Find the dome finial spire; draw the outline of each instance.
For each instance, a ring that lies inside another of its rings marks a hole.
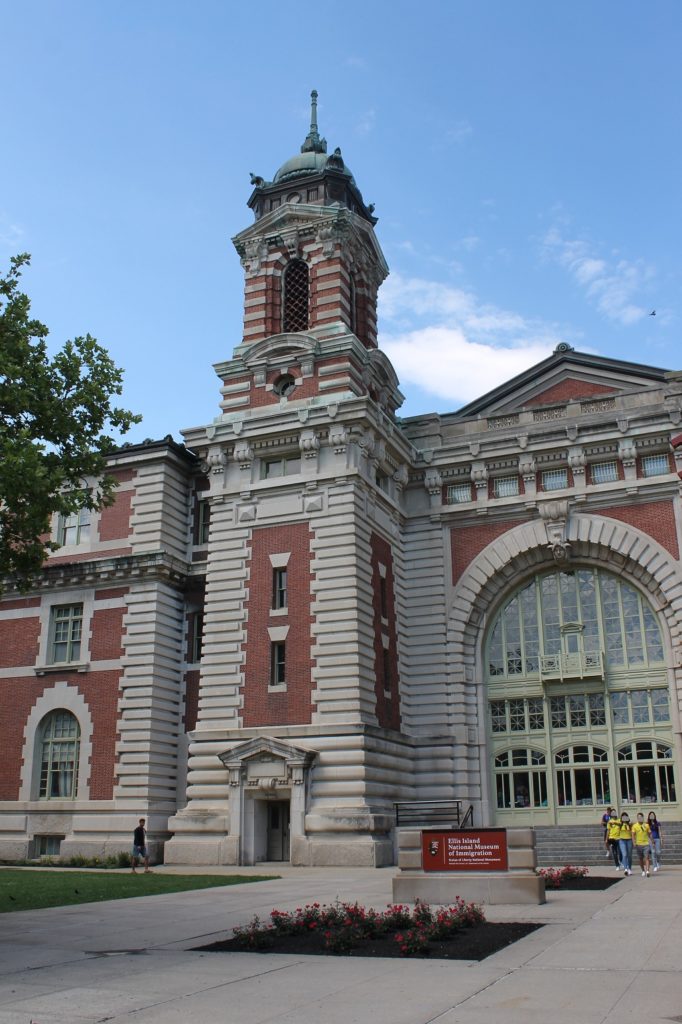
[[[311,104],[310,129],[301,148],[302,153],[309,152],[326,153],[327,149],[327,145],[326,140],[320,137],[318,129],[317,116],[317,99],[318,95],[317,90],[313,89],[311,93]]]

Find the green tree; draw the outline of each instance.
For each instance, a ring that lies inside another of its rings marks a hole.
[[[117,446],[110,432],[125,434],[140,417],[111,404],[112,397],[122,392],[122,371],[116,367],[107,352],[89,335],[66,342],[61,350],[51,359],[44,339],[49,334],[47,326],[30,317],[30,300],[18,287],[22,269],[31,260],[27,253],[12,258],[10,271],[0,281],[0,582],[10,576],[21,590],[29,587],[32,576],[39,571],[47,554],[57,546],[48,539],[53,513],[67,515],[85,507],[94,510],[112,503],[115,480],[106,474],[106,455]]]

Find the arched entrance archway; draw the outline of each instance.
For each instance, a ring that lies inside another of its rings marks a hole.
[[[488,824],[495,820],[496,809],[490,795],[496,792],[492,779],[495,771],[486,720],[488,711],[485,665],[485,642],[497,613],[519,585],[535,575],[565,566],[599,569],[619,577],[646,598],[660,626],[663,649],[662,669],[670,698],[670,706],[673,762],[680,765],[680,728],[677,697],[682,690],[682,574],[679,563],[667,550],[639,530],[619,521],[595,515],[571,514],[571,510],[554,502],[543,506],[540,518],[512,529],[485,548],[470,564],[454,587],[449,619],[448,652],[453,703],[452,720],[470,740],[460,760],[459,795],[475,802],[478,819]],[[525,745],[527,760],[536,745]],[[554,765],[545,771],[554,779]],[[590,821],[594,819],[594,806],[589,812]]]

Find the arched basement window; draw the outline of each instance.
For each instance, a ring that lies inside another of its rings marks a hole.
[[[41,725],[41,749],[39,795],[39,799],[75,799],[77,791],[80,738],[80,728],[77,719],[67,710],[57,710],[46,716]]]
[[[307,330],[309,326],[309,279],[308,266],[303,260],[295,259],[288,264],[284,272],[283,279],[283,332],[298,332]]]

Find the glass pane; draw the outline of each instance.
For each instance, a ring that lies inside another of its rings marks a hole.
[[[645,634],[645,643],[648,663],[659,663],[664,660],[662,640],[660,630],[655,614],[647,601],[642,599],[642,611]]]
[[[504,767],[508,766],[509,762],[509,756],[508,752],[504,752],[495,756],[495,767]]]
[[[570,721],[572,728],[586,726],[587,722],[585,704],[585,695],[573,695],[569,697]]]
[[[628,694],[625,692],[615,692],[610,695],[610,700],[614,724],[618,725],[623,724],[629,724]]]
[[[533,698],[528,700],[529,728],[532,730],[539,730],[544,729],[544,713],[543,702],[541,698]]]
[[[639,796],[640,802],[645,803],[657,802],[656,775],[655,767],[652,765],[648,766],[639,766],[637,772],[639,787]]]
[[[608,760],[608,751],[600,747],[592,747],[592,760],[597,763],[604,762]]]
[[[511,752],[512,764],[515,765],[527,765],[528,761],[528,752],[524,749],[518,749]]]
[[[508,774],[498,774],[496,778],[497,808],[508,809],[511,807],[510,791],[510,783]]]
[[[568,763],[570,760],[570,748],[566,748],[566,749],[555,752],[555,761],[557,764]]]
[[[670,713],[668,695],[667,689],[658,689],[651,692],[654,722],[666,722],[670,720]]]
[[[657,748],[656,753],[658,759],[672,759],[672,747],[662,744],[657,744]]]
[[[660,798],[661,802],[676,802],[673,768],[669,765],[659,765],[658,770],[660,793]]]
[[[633,756],[632,744],[627,744],[619,749],[617,756],[619,761],[632,760]]]
[[[650,722],[649,701],[649,696],[647,691],[633,691],[630,695],[632,718],[633,724],[639,724]]]
[[[574,773],[575,797],[576,805],[589,805],[595,803],[592,785],[592,771],[589,769],[576,769]]]
[[[550,699],[551,721],[551,726],[556,729],[561,728],[565,728],[567,724],[566,705],[564,697],[553,697]]]
[[[600,483],[616,481],[618,478],[618,467],[617,462],[613,461],[594,463],[591,468],[592,474],[592,479],[594,483]]]
[[[606,720],[604,698],[602,694],[591,694],[588,698],[590,721],[591,727],[606,725]]]
[[[531,802],[530,793],[530,776],[528,772],[513,772],[514,790],[514,806],[517,808],[524,808],[529,807]]]
[[[605,642],[607,660],[610,664],[617,665],[623,664],[624,659],[622,630],[620,616],[620,605],[618,593],[618,584],[616,579],[607,575],[600,575],[599,579],[602,604],[602,615],[605,633]]]
[[[652,745],[650,742],[636,742],[636,760],[652,760],[654,755]]]
[[[535,765],[545,765],[545,756],[543,752],[536,750],[531,750],[531,763]]]
[[[526,731],[525,712],[525,705],[523,700],[509,700],[510,726],[511,731]]]
[[[547,787],[546,773],[537,771],[531,773],[533,806],[538,807],[548,807]]]
[[[621,794],[621,803],[636,803],[635,781],[634,768],[631,766],[621,766],[619,770]]]
[[[501,733],[505,732],[507,727],[506,720],[506,706],[504,701],[490,701],[491,725],[491,731],[494,733]]]
[[[594,771],[594,779],[595,799],[598,804],[609,804],[611,800],[608,771],[606,768],[596,768]]]
[[[562,770],[557,772],[557,794],[559,806],[571,806],[573,802],[571,779],[571,774],[570,770]]]
[[[589,747],[580,745],[581,746],[574,746],[572,750],[574,762],[587,762],[591,760],[591,751]]]

